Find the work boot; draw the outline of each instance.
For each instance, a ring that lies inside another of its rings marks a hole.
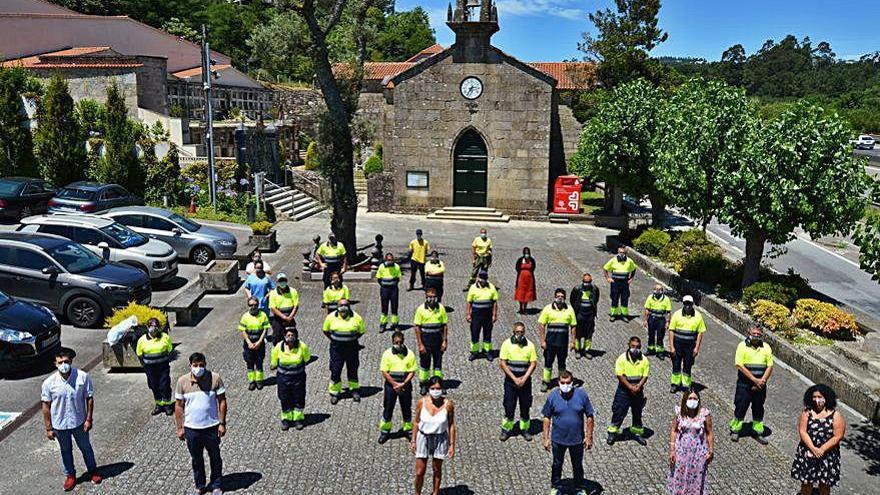
[[[648,347],[645,353],[645,356],[651,356],[656,354],[653,346],[648,346]]]
[[[582,351],[578,350],[576,350],[575,353],[575,358],[578,360],[582,359],[584,355],[583,356]]]
[[[588,351],[583,351],[583,355],[585,359],[590,360],[594,359],[593,358],[593,354]]]
[[[163,407],[157,404],[154,408],[151,413],[152,416],[154,416],[158,415],[163,412]]]
[[[541,393],[546,393],[549,389],[549,383],[545,382],[542,382],[541,389]]]
[[[248,386],[248,390],[251,391],[255,390],[257,387],[256,383],[254,382],[250,382]]]
[[[492,362],[493,362],[494,358],[493,352],[491,351],[487,351],[489,352],[484,353],[487,360],[487,361]]]
[[[76,484],[76,476],[74,475],[67,475],[64,483],[63,486],[64,491],[72,491]]]
[[[378,437],[378,442],[379,444],[383,444],[387,442],[390,438],[390,434],[387,432],[380,432],[379,439]]]
[[[739,438],[740,437],[739,432],[735,432],[731,431],[730,434],[730,440],[733,442],[738,442]]]
[[[256,389],[261,390],[263,389],[264,385],[262,380],[255,382]]]
[[[385,332],[387,328],[387,324],[385,323],[380,323],[379,327],[379,331],[380,333],[384,333]]]
[[[295,421],[293,423],[294,428],[299,431],[304,429],[304,425],[303,421],[299,420]]]
[[[633,439],[638,443],[643,446],[646,446],[647,444],[646,440],[640,435],[636,434],[632,434]]]
[[[361,400],[361,396],[358,390],[354,390],[351,392],[352,400],[355,402],[360,402]]]
[[[532,441],[533,437],[531,433],[527,430],[525,430],[521,432],[521,435],[525,441]]]
[[[166,415],[166,416],[170,416],[174,414],[174,405],[167,405],[164,407],[164,411]]]
[[[765,436],[761,434],[756,433],[754,437],[757,442],[762,445],[766,445],[769,443]]]
[[[285,419],[281,420],[281,428],[284,432],[285,431],[289,430],[290,426],[291,426],[289,421]]]
[[[607,445],[612,446],[616,441],[616,435],[612,433],[609,433],[606,441]]]
[[[679,388],[680,387],[674,384],[671,384],[670,387],[670,393],[673,394],[677,393]]]
[[[471,352],[468,359],[469,362],[472,362],[478,359],[478,354],[474,352]]]
[[[339,400],[339,396],[337,395],[331,395],[330,397],[330,401],[331,405],[335,405],[338,404]]]
[[[510,432],[506,430],[502,430],[500,434],[499,441],[503,442],[507,441],[510,438],[511,434]]]

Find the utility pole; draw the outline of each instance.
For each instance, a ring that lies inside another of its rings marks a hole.
[[[213,75],[209,44],[207,38],[207,28],[203,23],[202,28],[202,78],[204,94],[206,133],[207,152],[209,171],[209,196],[214,212],[216,212],[217,206],[215,172],[215,162],[214,153],[212,95],[212,85]]]

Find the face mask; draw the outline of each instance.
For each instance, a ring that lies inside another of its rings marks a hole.
[[[530,253],[523,253],[523,257],[527,259],[529,259],[531,257]]]
[[[70,363],[62,362],[64,363],[60,363],[57,367],[58,371],[62,374],[68,374],[71,370],[71,365]]]
[[[814,397],[813,402],[817,409],[823,409],[825,405],[826,402],[824,398],[815,398]]]
[[[483,233],[481,234],[480,235],[480,236],[482,240],[486,240],[487,238],[487,234]]]
[[[289,346],[294,347],[295,347],[298,340],[296,337],[285,337],[284,340]]]
[[[253,262],[256,263],[261,261],[261,257],[258,256],[253,258]]]
[[[395,344],[391,347],[393,347],[393,352],[397,353],[398,354],[405,354],[406,350],[406,348],[404,344]]]
[[[627,255],[625,254],[618,254],[617,256],[617,260],[622,262],[627,260]]]
[[[661,299],[663,295],[662,291],[654,291],[653,293],[653,297],[656,299]]]
[[[155,338],[159,333],[159,328],[155,326],[152,326],[148,327],[148,332],[149,336]]]
[[[693,410],[697,408],[700,402],[696,399],[688,399],[686,402],[686,407],[689,409]]]
[[[560,297],[556,297],[554,300],[554,302],[557,306],[561,306],[564,305],[565,301],[564,298]]]
[[[761,347],[763,343],[763,341],[762,337],[757,336],[755,337],[749,337],[748,340],[747,344],[750,345],[754,347]]]
[[[683,307],[682,311],[684,315],[689,316],[693,316],[695,315],[695,311],[692,304],[687,304]]]
[[[633,348],[629,349],[629,354],[631,358],[631,359],[635,361],[640,359],[642,355],[641,349],[636,348]]]
[[[338,288],[341,287],[341,281],[337,280],[333,280],[332,282],[331,280],[331,284],[334,288]]]
[[[351,309],[347,306],[340,306],[338,309],[339,314],[343,317],[348,317],[351,313]]]
[[[523,346],[526,344],[526,339],[524,335],[514,335],[512,338],[512,342],[518,345]]]
[[[262,278],[265,274],[264,270],[256,270],[255,275],[256,273],[257,277]]]
[[[285,281],[280,281],[282,282],[278,282],[278,287],[282,289],[286,289],[288,285],[289,284]]]
[[[429,393],[432,398],[436,400],[437,399],[441,398],[442,394],[442,389],[429,389]]]
[[[423,234],[416,234],[416,238],[419,240],[421,240],[423,236],[421,235]]]
[[[430,297],[426,299],[426,306],[431,309],[436,309],[438,306],[438,301],[436,297]]]
[[[336,238],[334,237],[329,237],[328,240],[331,244],[335,244],[336,242]]]
[[[192,366],[191,369],[192,374],[197,378],[202,377],[200,376],[204,375],[206,369],[204,367],[196,366]]]
[[[565,394],[572,392],[573,388],[573,384],[571,383],[560,383],[559,386],[560,391]]]
[[[394,264],[394,261],[392,259],[391,261],[387,260],[384,262],[385,266],[390,267]]]
[[[436,264],[439,262],[439,258],[431,258],[431,263]]]
[[[483,280],[478,280],[475,284],[479,287],[487,287],[488,283],[487,281]]]
[[[582,289],[586,291],[592,290],[593,286],[594,285],[590,282],[582,282]]]
[[[251,315],[255,315],[259,313],[259,308],[257,307],[251,307],[250,309],[249,307],[249,312]]]

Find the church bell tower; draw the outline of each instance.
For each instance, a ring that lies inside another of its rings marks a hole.
[[[447,13],[447,25],[456,35],[456,58],[463,62],[482,62],[486,60],[492,34],[499,30],[497,10],[492,0],[457,0],[454,10],[450,2]]]

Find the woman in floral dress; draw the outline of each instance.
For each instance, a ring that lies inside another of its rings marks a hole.
[[[695,391],[689,391],[683,394],[680,406],[676,408],[676,416],[672,423],[669,456],[670,471],[667,480],[667,492],[671,495],[705,495],[709,494],[708,481],[708,466],[714,456],[714,438],[711,413],[702,406],[699,394]]]
[[[840,412],[836,411],[836,394],[829,386],[818,384],[808,388],[803,398],[805,408],[801,415],[798,427],[800,440],[791,470],[791,476],[802,483],[801,495],[812,495],[814,485],[818,485],[819,495],[830,495],[831,487],[840,484],[840,456],[839,445],[845,434],[846,422]]]

